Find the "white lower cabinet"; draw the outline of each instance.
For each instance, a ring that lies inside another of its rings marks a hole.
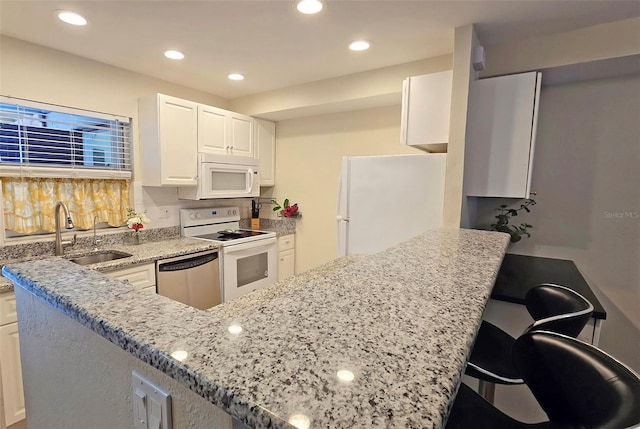
[[[13,292],[9,292],[0,295],[0,371],[2,383],[2,394],[4,414],[4,422],[0,422],[0,427],[9,426],[25,419],[25,405],[23,389],[17,316],[15,300],[15,296]]]
[[[295,247],[294,234],[278,237],[278,282],[295,275]]]
[[[147,264],[142,264],[131,267],[113,271],[104,273],[117,279],[129,282],[135,289],[156,293],[155,263],[149,263]]]

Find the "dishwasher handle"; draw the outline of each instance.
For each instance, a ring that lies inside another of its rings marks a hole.
[[[163,272],[178,271],[195,268],[215,260],[218,258],[218,252],[213,252],[215,253],[211,253],[190,258],[186,259],[181,259],[176,261],[170,262],[162,262],[158,261],[158,271]]]

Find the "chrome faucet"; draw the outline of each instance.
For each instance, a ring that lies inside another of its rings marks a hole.
[[[97,239],[96,234],[96,226],[98,222],[99,218],[97,215],[95,217],[94,215],[93,226],[93,246],[97,246],[103,240]]]
[[[64,251],[64,246],[71,245],[75,244],[75,238],[73,242],[71,241],[62,241],[61,234],[61,229],[59,217],[60,208],[64,209],[65,219],[65,229],[73,229],[74,225],[67,206],[64,202],[59,201],[56,204],[54,212],[55,220],[55,255],[63,255]]]

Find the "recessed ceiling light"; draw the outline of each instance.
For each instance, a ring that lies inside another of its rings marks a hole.
[[[353,42],[349,45],[349,49],[353,50],[354,51],[363,51],[369,49],[371,43],[365,40],[359,40]]]
[[[184,55],[182,52],[175,50],[168,50],[164,52],[165,57],[175,60],[180,60],[184,59]]]
[[[323,3],[319,0],[300,0],[296,6],[298,11],[304,14],[315,14],[319,12],[323,9]]]
[[[237,73],[232,73],[228,75],[228,79],[238,81],[244,80],[244,75]]]
[[[87,20],[82,16],[76,13],[68,11],[57,11],[57,15],[59,19],[66,23],[77,26],[83,26],[87,24]]]

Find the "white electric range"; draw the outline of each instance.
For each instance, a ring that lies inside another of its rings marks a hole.
[[[220,260],[220,283],[222,291],[222,302],[228,302],[255,290],[269,286],[277,281],[277,242],[275,232],[252,230],[239,228],[240,212],[239,207],[211,207],[213,208],[180,209],[181,236],[216,242],[219,246]]]

